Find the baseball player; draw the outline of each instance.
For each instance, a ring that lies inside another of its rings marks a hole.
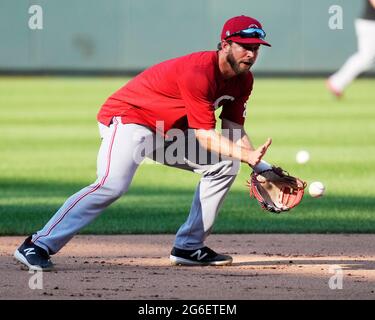
[[[107,207],[126,192],[140,163],[148,157],[175,167],[200,173],[201,178],[196,190],[187,220],[178,230],[170,256],[171,264],[194,265],[226,265],[232,263],[232,257],[217,253],[203,244],[210,233],[222,203],[236,176],[240,162],[247,163],[257,172],[271,166],[262,159],[271,143],[271,138],[255,150],[244,129],[245,107],[253,86],[253,77],[250,69],[257,59],[260,45],[271,46],[264,40],[266,35],[260,22],[248,16],[235,16],[224,24],[217,51],[196,52],[155,65],[141,73],[107,99],[98,113],[99,130],[102,140],[97,159],[97,180],[70,197],[43,228],[27,238],[15,252],[15,258],[30,269],[50,270],[53,266],[49,256],[57,253],[76,233],[96,218]],[[168,148],[174,140],[170,137],[175,136],[176,131],[184,133],[184,143],[176,143],[181,148],[192,134],[198,142],[198,152],[208,152],[208,161],[202,162],[191,156],[190,151],[182,153],[177,150],[178,158],[174,164],[165,160]],[[222,134],[215,130],[215,108],[221,108],[222,129],[229,134]]]
[[[338,98],[342,96],[345,89],[359,74],[370,69],[375,64],[375,0],[365,0],[365,9],[361,17],[355,21],[355,25],[358,44],[358,51],[348,59],[342,67],[335,73],[328,78],[326,84],[329,91]]]

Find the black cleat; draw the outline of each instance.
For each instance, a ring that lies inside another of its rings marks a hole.
[[[174,247],[171,252],[170,260],[173,265],[188,265],[192,266],[197,265],[212,265],[216,266],[229,265],[231,264],[233,260],[231,256],[219,254],[207,247],[202,248],[193,250],[185,250]]]
[[[49,254],[45,250],[31,242],[32,236],[29,236],[19,248],[14,252],[14,256],[18,261],[27,266],[29,270],[48,271],[53,270],[53,263],[51,262]]]

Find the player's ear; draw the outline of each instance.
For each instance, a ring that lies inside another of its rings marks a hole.
[[[230,48],[231,42],[231,41],[222,40],[219,45],[221,46],[221,50],[225,51],[223,52],[228,52]]]

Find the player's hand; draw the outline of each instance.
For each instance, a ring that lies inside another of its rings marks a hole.
[[[258,177],[258,180],[262,182],[261,179],[267,180],[274,183],[275,184],[280,188],[287,187],[291,187],[292,189],[296,189],[301,186],[300,185],[299,181],[303,181],[295,177],[291,176],[281,168],[279,167],[274,167],[273,165],[272,169],[261,172]]]
[[[265,154],[268,148],[271,144],[272,143],[272,139],[270,138],[268,138],[266,142],[255,150],[250,152],[248,162],[248,164],[252,167],[256,166],[261,160]]]

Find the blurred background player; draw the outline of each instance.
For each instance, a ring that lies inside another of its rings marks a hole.
[[[363,72],[369,70],[373,65],[375,61],[375,0],[364,0],[365,4],[364,11],[361,17],[355,20],[355,25],[358,47],[358,51],[348,59],[342,67],[335,73],[329,77],[326,84],[329,91],[337,97],[341,97],[346,87],[359,75]]]

